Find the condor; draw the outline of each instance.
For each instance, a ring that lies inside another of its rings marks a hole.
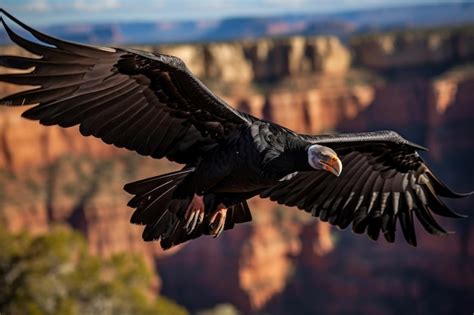
[[[179,171],[149,178],[125,185],[124,189],[135,196],[127,204],[135,209],[130,222],[144,225],[143,240],[159,240],[165,249],[206,234],[216,236],[240,223],[251,221],[251,215],[246,200],[257,195],[290,206],[295,206],[343,229],[351,224],[355,233],[367,233],[374,241],[382,234],[389,243],[394,241],[397,220],[407,242],[415,246],[414,216],[430,234],[443,235],[447,233],[434,219],[433,214],[449,217],[462,217],[445,206],[440,197],[456,198],[466,196],[451,191],[432,172],[416,152],[425,148],[406,140],[393,131],[327,135],[302,135],[278,125],[235,110],[205,87],[188,69],[182,61],[176,57],[128,49],[89,46],[60,40],[36,31],[4,11],[0,11],[35,38],[34,42],[19,36],[1,19],[11,40],[39,58],[0,56],[0,66],[21,70],[34,69],[28,73],[0,75],[0,81],[16,84],[39,86],[33,89],[4,97],[0,104],[12,106],[35,105],[23,112],[23,117],[38,121],[44,125],[58,125],[65,128],[78,125],[83,136],[96,136],[106,143],[125,148],[156,159],[165,158],[185,166]]]

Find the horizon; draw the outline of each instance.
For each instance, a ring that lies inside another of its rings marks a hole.
[[[444,5],[448,4],[473,3],[473,1],[459,0],[402,0],[390,1],[362,0],[358,1],[350,0],[343,0],[333,1],[325,0],[316,2],[311,0],[299,0],[290,2],[281,0],[233,0],[225,2],[214,0],[209,0],[198,3],[187,0],[155,0],[151,1],[141,0],[134,1],[124,0],[106,0],[99,3],[89,0],[76,0],[72,1],[58,0],[4,0],[3,8],[15,16],[34,26],[51,26],[63,24],[98,23],[105,23],[116,22],[120,23],[133,22],[175,22],[209,20],[220,20],[234,18],[269,17],[283,15],[311,15],[334,14],[355,11],[367,11],[379,9],[411,7],[426,5]],[[180,11],[176,13],[176,7],[181,7]]]

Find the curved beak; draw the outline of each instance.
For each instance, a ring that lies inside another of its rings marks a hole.
[[[336,176],[340,175],[342,171],[342,163],[338,157],[337,155],[331,155],[330,157],[320,160],[320,161],[323,166],[324,170],[330,172]]]

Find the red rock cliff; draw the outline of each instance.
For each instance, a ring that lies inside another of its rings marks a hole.
[[[306,214],[257,199],[251,203],[254,215],[253,223],[235,229],[217,240],[203,238],[169,252],[162,252],[155,243],[144,243],[140,238],[141,227],[129,225],[130,210],[125,207],[128,197],[121,188],[125,182],[170,170],[175,166],[165,161],[155,161],[105,145],[96,139],[81,137],[76,129],[46,128],[18,117],[22,109],[0,108],[0,216],[10,229],[45,232],[51,224],[66,223],[84,232],[92,252],[104,256],[123,251],[141,252],[150,265],[155,265],[162,281],[156,280],[157,288],[193,310],[210,307],[218,303],[232,303],[245,312],[265,310],[272,314],[305,313],[345,313],[356,310],[360,313],[392,314],[394,310],[413,311],[407,305],[415,305],[417,313],[429,313],[438,310],[432,304],[419,302],[422,297],[430,301],[447,294],[451,297],[443,300],[442,312],[460,313],[474,292],[472,270],[468,268],[474,256],[473,228],[469,221],[451,223],[458,234],[444,240],[421,234],[420,248],[415,250],[402,244],[391,246],[371,242],[363,237],[333,231],[325,224],[318,224]],[[433,148],[427,158],[448,183],[460,190],[474,188],[474,170],[469,163],[474,157],[473,135],[474,71],[463,64],[472,59],[469,33],[449,35],[433,33],[419,35],[411,41],[389,34],[369,39],[353,40],[352,52],[356,55],[357,69],[351,67],[351,50],[334,38],[312,38],[296,37],[283,40],[264,39],[250,42],[220,43],[143,48],[177,54],[231,104],[254,115],[271,119],[297,131],[315,133],[339,130],[395,129],[408,138]],[[474,201],[467,199],[455,204],[461,212],[472,209]],[[443,67],[427,73],[425,59],[428,54],[430,64],[442,63]],[[13,92],[12,86],[0,84],[0,94]],[[16,48],[2,48],[0,52],[19,53]],[[387,69],[398,69],[396,75],[386,76]],[[445,37],[456,36],[455,45]]]

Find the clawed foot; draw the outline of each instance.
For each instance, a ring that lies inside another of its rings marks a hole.
[[[226,219],[227,209],[224,205],[220,204],[217,209],[212,215],[209,221],[209,225],[211,230],[211,236],[212,234],[215,239],[217,237],[223,232],[225,224]]]
[[[192,233],[198,225],[199,226],[203,221],[205,216],[204,202],[203,197],[195,194],[192,199],[186,210],[185,217],[186,222],[184,228],[188,234]],[[211,235],[215,238],[219,236],[223,232],[225,224],[226,219],[227,209],[223,204],[219,204],[216,211],[210,216],[209,222],[209,226],[211,231]]]
[[[197,226],[203,222],[204,217],[205,213],[203,197],[195,194],[188,207],[185,214],[186,223],[184,227],[188,234],[192,233]]]

